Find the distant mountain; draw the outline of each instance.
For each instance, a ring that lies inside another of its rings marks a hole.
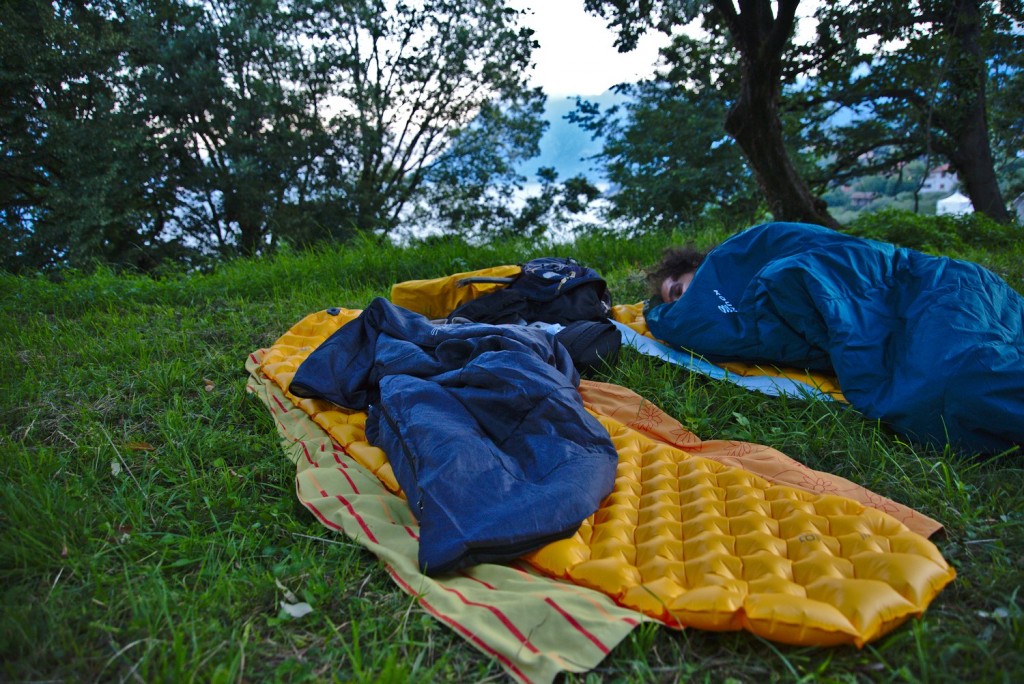
[[[576,108],[576,96],[549,97],[545,109],[545,119],[550,123],[540,141],[540,155],[519,166],[519,171],[531,181],[535,180],[536,171],[542,167],[553,167],[561,180],[577,175],[584,175],[593,182],[601,181],[602,175],[598,163],[590,158],[599,153],[604,141],[592,139],[589,133],[567,120],[566,116]],[[626,98],[608,90],[603,95],[582,97],[581,99],[598,103],[603,110],[611,106],[625,102]]]

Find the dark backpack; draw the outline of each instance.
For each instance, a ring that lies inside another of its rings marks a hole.
[[[566,325],[578,321],[598,321],[607,319],[611,311],[611,301],[605,280],[593,269],[583,266],[572,258],[542,257],[524,263],[520,274],[510,278],[467,278],[459,281],[459,286],[475,282],[491,282],[508,283],[507,287],[487,294],[458,307],[449,316],[449,320],[461,318],[476,322],[493,324],[545,322]]]
[[[573,361],[576,368],[580,373],[590,372],[614,365],[617,359],[622,342],[621,333],[610,320],[601,321],[577,321],[569,324],[555,335],[556,339],[565,347]]]

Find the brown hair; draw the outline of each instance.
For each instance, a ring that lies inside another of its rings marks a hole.
[[[675,277],[688,273],[695,272],[706,256],[707,252],[696,249],[692,243],[682,247],[670,247],[665,249],[659,262],[646,271],[646,280],[653,294],[660,294],[660,286],[666,278]]]

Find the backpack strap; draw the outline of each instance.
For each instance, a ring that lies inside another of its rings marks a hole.
[[[506,284],[510,284],[516,281],[517,277],[489,277],[479,276],[477,277],[470,277],[459,279],[456,283],[456,287],[465,287],[472,284],[479,283]]]

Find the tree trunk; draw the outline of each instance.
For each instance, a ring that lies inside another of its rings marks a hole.
[[[986,96],[987,68],[981,46],[982,20],[978,0],[958,0],[946,21],[954,43],[949,82],[952,98],[959,101],[954,114],[955,119],[950,131],[952,147],[947,154],[961,177],[975,210],[1001,223],[1011,223],[1011,217],[1000,191],[988,135]]]
[[[738,143],[754,171],[759,185],[776,220],[813,223],[839,229],[839,224],[828,212],[826,203],[813,195],[806,183],[797,171],[786,148],[778,107],[781,98],[782,80],[782,59],[795,26],[795,12],[800,0],[781,0],[773,6],[768,0],[739,2],[738,11],[732,0],[713,0],[713,4],[722,15],[740,57],[741,81],[739,97],[726,116],[725,129]]]
[[[814,195],[796,169],[786,149],[778,108],[780,84],[778,78],[772,82],[762,74],[763,70],[749,65],[749,60],[744,59],[741,95],[726,116],[725,129],[739,144],[751,166],[775,220],[813,223],[836,229],[841,226],[829,213],[825,202]]]
[[[239,189],[235,188],[226,192],[224,196],[224,218],[227,225],[236,224],[239,230],[237,244],[238,251],[245,256],[255,256],[260,252],[266,232],[264,227],[265,219],[262,212],[257,209],[252,196],[243,196]],[[230,176],[228,181],[245,186],[246,191],[253,189],[246,184],[244,176]]]

